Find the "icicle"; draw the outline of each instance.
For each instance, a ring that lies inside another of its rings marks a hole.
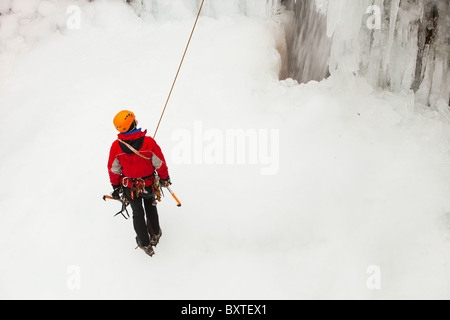
[[[391,4],[390,17],[389,35],[387,45],[385,49],[385,52],[383,62],[383,73],[386,74],[387,72],[388,65],[390,61],[391,51],[394,41],[395,31],[397,23],[397,19],[400,2],[400,0],[392,0]]]

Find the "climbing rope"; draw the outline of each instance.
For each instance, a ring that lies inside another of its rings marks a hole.
[[[193,35],[200,15],[201,13],[204,2],[204,0],[202,0],[194,25],[188,41],[183,55],[179,66],[175,77],[171,88],[159,121],[154,134],[153,139],[155,139],[158,130],[163,117],[166,109],[173,90],[176,82],[183,63]]]

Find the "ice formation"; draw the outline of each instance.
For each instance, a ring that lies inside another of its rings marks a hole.
[[[374,88],[386,89],[396,93],[408,94],[411,90],[415,92],[416,102],[434,107],[438,101],[448,104],[450,88],[449,55],[450,49],[450,14],[448,1],[418,0],[301,0],[239,0],[211,0],[206,2],[203,15],[217,17],[221,15],[240,14],[264,18],[272,17],[284,25],[287,48],[285,60],[285,69],[280,73],[280,78],[292,78],[302,83],[312,80],[321,80],[337,70],[347,73],[352,73],[365,77]],[[158,16],[158,8],[164,5],[159,0],[132,0],[131,4],[141,13]],[[199,8],[200,0],[187,1],[193,12]]]
[[[158,245],[157,260],[148,261],[148,257],[135,251],[135,235],[131,226],[113,218],[117,207],[100,199],[110,188],[106,167],[107,153],[116,134],[111,117],[125,106],[134,108],[143,127],[154,131],[199,6],[200,0],[147,0],[125,4],[123,0],[0,0],[0,135],[2,139],[0,198],[4,215],[0,215],[0,298],[115,299],[390,299],[449,299],[450,151],[448,93],[448,4],[443,1],[415,1],[317,0],[313,1],[208,0],[157,138],[168,160],[175,189],[183,204],[181,211],[167,197],[160,205],[165,240]],[[242,162],[225,148],[230,133],[239,132],[255,141],[247,155],[241,149]],[[368,272],[378,266],[381,271],[381,290],[367,287]],[[270,163],[278,174],[261,175]]]
[[[300,0],[209,0],[205,2],[202,14],[209,17],[216,17],[239,14],[266,19],[274,19],[284,26],[284,33],[287,51],[282,53],[284,62],[279,78],[292,78],[303,84],[311,80],[320,80],[338,70],[347,73],[352,73],[365,77],[374,88],[388,89],[393,92],[409,94],[411,90],[415,92],[416,102],[435,107],[437,102],[448,104],[450,88],[449,55],[450,49],[450,11],[448,1],[418,0]],[[64,28],[64,20],[59,21],[44,19],[51,11],[67,7],[70,1],[18,0],[3,0],[0,5],[0,48],[5,45],[5,39],[12,38],[17,32],[25,38],[32,39],[37,38],[45,31]],[[201,4],[201,0],[170,1],[152,0],[123,0],[129,3],[143,19],[166,19],[168,8],[172,10],[171,14],[180,17],[193,16]],[[38,25],[35,20],[42,21]]]

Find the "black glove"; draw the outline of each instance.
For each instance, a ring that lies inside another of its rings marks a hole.
[[[119,200],[120,200],[121,196],[120,198],[121,185],[112,185],[112,186],[114,190],[111,195],[114,199]]]
[[[166,187],[170,185],[171,185],[170,177],[169,176],[165,179],[160,179],[160,183],[159,181],[161,187]]]

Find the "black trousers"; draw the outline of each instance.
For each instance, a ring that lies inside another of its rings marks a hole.
[[[124,192],[126,197],[129,201],[132,209],[133,219],[133,225],[140,244],[140,245],[144,246],[148,246],[150,243],[150,237],[159,234],[160,230],[159,219],[157,209],[157,207],[153,205],[153,199],[149,198],[150,199],[138,197],[135,196],[132,200],[131,193],[131,189],[127,187],[124,187]],[[153,190],[151,186],[145,189],[151,194]]]

